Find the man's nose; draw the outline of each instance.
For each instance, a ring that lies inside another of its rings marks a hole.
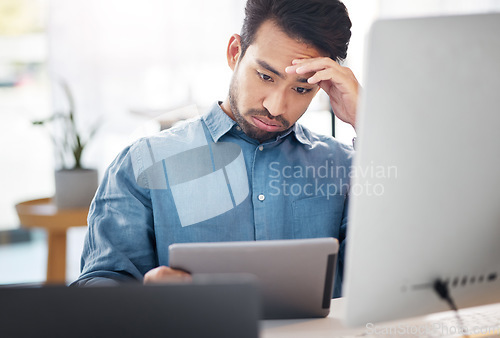
[[[280,90],[275,90],[268,94],[265,98],[263,102],[263,106],[267,109],[272,116],[277,116],[281,115],[285,113],[287,108],[287,100],[285,92]]]

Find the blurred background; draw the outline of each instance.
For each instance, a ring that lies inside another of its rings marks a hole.
[[[98,169],[100,177],[118,152],[136,138],[159,130],[159,121],[167,126],[184,116],[184,112],[168,115],[170,111],[195,104],[201,112],[214,102],[225,98],[231,74],[225,55],[227,43],[231,34],[239,32],[243,19],[245,0],[182,0],[0,0],[0,216],[0,284],[41,282],[45,280],[47,253],[46,234],[43,229],[29,230],[22,228],[14,206],[21,201],[54,196],[54,171],[59,165],[47,128],[32,125],[32,121],[46,118],[69,105],[59,82],[66,81],[74,97],[76,122],[84,133],[97,123],[100,127],[86,149],[83,160],[85,166]],[[500,11],[500,0],[344,0],[353,24],[351,41],[346,62],[363,85],[364,39],[373,21],[380,18],[474,13]],[[320,94],[301,121],[320,133],[332,134],[327,96]],[[72,282],[78,275],[80,255],[85,226],[68,229],[68,254],[66,279]],[[350,143],[354,133],[351,127],[336,120],[335,135],[341,142]]]

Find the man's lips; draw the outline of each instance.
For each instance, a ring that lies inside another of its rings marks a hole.
[[[281,130],[282,129],[282,125],[278,122],[274,120],[270,120],[264,117],[260,116],[252,116],[252,119],[256,127],[257,127],[268,132],[276,132]]]

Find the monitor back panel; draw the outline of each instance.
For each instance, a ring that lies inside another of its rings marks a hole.
[[[399,318],[447,309],[447,305],[436,296],[430,284],[437,278],[447,281],[459,308],[500,300],[500,244],[500,130],[500,14],[477,15],[387,20],[376,22],[371,31],[366,59],[366,81],[358,119],[358,148],[354,164],[355,176],[352,181],[344,292],[348,299],[347,316],[350,322],[356,324]]]

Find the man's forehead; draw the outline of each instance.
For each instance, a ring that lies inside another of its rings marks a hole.
[[[287,56],[292,59],[300,59],[320,57],[324,55],[316,47],[301,40],[291,36],[286,33],[272,20],[268,20],[261,24],[261,25],[257,31],[253,42],[249,47],[256,49],[261,53],[276,53],[280,56]]]
[[[273,23],[269,21],[263,23],[259,29],[253,42],[248,48],[245,54],[248,56],[249,61],[268,70],[283,79],[288,78],[285,72],[285,68],[292,65],[292,61],[296,59],[304,59],[322,56],[316,48],[291,37],[285,33],[277,26]],[[307,83],[307,74],[301,76],[297,76],[292,80],[302,83]]]

